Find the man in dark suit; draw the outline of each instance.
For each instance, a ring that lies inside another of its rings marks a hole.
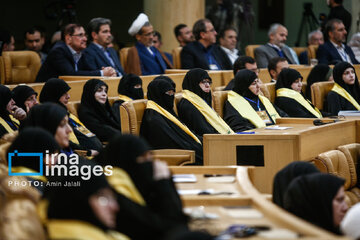
[[[215,47],[216,37],[217,34],[210,20],[206,19],[200,19],[194,24],[193,29],[193,33],[195,37],[196,41],[188,43],[186,46],[184,46],[181,52],[181,65],[183,69],[201,68],[208,70],[219,70],[226,69],[222,60],[220,51],[218,47]]]
[[[101,68],[110,66],[116,70],[117,76],[121,76],[124,75],[124,71],[119,60],[119,58],[116,52],[113,48],[108,47],[112,40],[111,27],[111,20],[103,18],[94,18],[89,22],[88,27],[88,31],[90,35],[90,40],[92,41],[89,45],[84,51],[85,52],[86,60],[92,70],[103,69]]]
[[[317,53],[317,58],[319,63],[326,64],[335,64],[339,62],[344,61],[354,64],[359,64],[359,62],[357,61],[351,48],[345,44],[347,32],[344,25],[342,21],[338,19],[333,19],[328,21],[325,27],[325,32],[328,36],[329,41],[328,39],[324,44],[319,46]]]
[[[269,39],[268,43],[259,47],[254,50],[255,59],[259,68],[267,68],[269,60],[275,57],[282,57],[286,58],[289,64],[298,64],[298,60],[296,54],[297,53],[292,53],[292,51],[285,43],[287,39],[288,33],[286,27],[280,24],[276,23],[271,25],[268,33]]]
[[[228,27],[224,29],[224,30],[220,32],[219,41],[220,45],[218,46],[220,49],[220,53],[221,51],[223,59],[222,61],[224,64],[224,69],[231,70],[233,69],[233,65],[240,55],[240,51],[236,48],[238,40],[237,38],[237,34],[236,30],[232,27]]]
[[[82,51],[86,48],[86,44],[87,38],[84,28],[80,25],[76,24],[68,24],[62,32],[62,41],[58,42],[52,49],[49,53],[45,61],[41,67],[38,73],[36,80],[38,82],[45,82],[51,78],[56,78],[61,75],[73,75],[96,76],[116,76],[115,70],[111,67],[106,67],[101,70],[91,70],[84,57]]]

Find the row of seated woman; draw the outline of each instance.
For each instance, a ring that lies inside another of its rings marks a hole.
[[[116,135],[94,159],[88,160],[78,157],[76,161],[66,162],[61,154],[69,154],[63,150],[69,147],[69,141],[65,121],[67,117],[66,111],[56,104],[46,103],[34,107],[28,117],[18,135],[9,146],[3,149],[5,158],[0,165],[0,220],[0,238],[5,240],[14,239],[83,239],[92,240],[153,239],[170,239],[174,236],[193,234],[187,228],[187,219],[182,210],[182,204],[178,195],[169,170],[164,162],[153,160],[149,146],[143,139],[130,135]],[[39,171],[39,164],[31,160],[21,161],[12,161],[11,171],[6,165],[10,157],[9,153],[16,152],[20,153],[29,152],[36,152],[50,157],[51,161],[46,161],[44,156],[44,168],[54,169],[57,165],[71,169],[78,169],[77,173],[62,174],[58,172],[54,174],[47,173],[41,176],[10,176],[9,171],[13,173],[31,173]],[[213,238],[208,235],[204,234],[209,239]],[[56,131],[52,132],[54,127]]]
[[[227,100],[224,107],[223,120],[212,108],[211,79],[207,72],[201,69],[193,69],[186,74],[183,83],[183,89],[182,98],[176,107],[178,115],[174,112],[174,101],[175,85],[170,78],[163,76],[155,78],[148,86],[148,102],[142,121],[140,133],[155,149],[162,148],[188,149],[196,152],[198,165],[202,163],[202,135],[206,133],[216,133],[229,134],[248,130],[276,123],[276,118],[289,116],[296,117],[320,118],[328,113],[322,113],[311,104],[301,93],[302,86],[300,73],[293,69],[283,69],[275,85],[277,94],[274,105],[265,97],[260,95],[260,84],[256,74],[248,69],[241,70],[236,74],[234,90],[227,93]],[[96,79],[88,80],[84,86],[81,102],[78,112],[78,116],[68,113],[69,122],[72,128],[71,139],[73,149],[87,150],[89,155],[95,155],[101,148],[101,142],[107,142],[117,133],[121,131],[120,125],[119,106],[122,102],[143,97],[140,78],[133,75],[128,75],[121,80],[119,86],[120,100],[114,104],[114,109],[110,106],[107,95],[108,87],[103,81]],[[1,86],[2,108],[2,121],[1,128],[2,134],[16,130],[19,123],[15,118],[21,121],[25,119],[31,105],[36,102],[36,94],[25,86],[20,86],[14,89],[13,93],[24,91],[28,94],[17,94],[24,99],[13,101],[9,88]],[[340,63],[334,67],[334,75],[335,81],[340,83],[334,86],[335,105],[343,110],[356,109],[356,104],[358,83],[353,67],[347,63]],[[68,93],[69,87],[67,83],[59,79],[50,79],[44,86],[40,96],[40,102],[55,102],[65,109],[70,97]],[[341,82],[345,82],[345,76],[349,75],[354,91],[348,90],[346,84],[341,86]],[[28,95],[30,99],[23,98]],[[122,92],[123,88],[128,90]],[[126,89],[123,85],[127,85]]]
[[[358,223],[360,215],[360,203],[356,204],[349,209],[346,199],[345,189],[347,185],[345,179],[335,175],[336,174],[323,173],[311,163],[307,162],[292,162],[277,173],[274,179],[273,186],[273,202],[280,207],[297,216],[319,227],[338,235],[345,235],[353,239],[359,239],[360,235],[358,228]]]

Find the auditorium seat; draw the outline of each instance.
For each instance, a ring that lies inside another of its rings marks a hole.
[[[120,49],[119,53],[120,57],[120,62],[123,68],[123,69],[127,69],[127,60],[128,52],[130,48],[131,47],[127,47]]]
[[[276,94],[275,87],[275,83],[273,82],[269,82],[271,83],[265,83],[260,85],[261,92],[262,92],[265,97],[267,97],[273,104],[275,101]]]
[[[318,82],[311,85],[311,93],[312,101],[313,105],[319,109],[319,110],[323,110],[325,106],[324,107],[324,103],[328,94],[331,90],[334,84],[334,82]]]
[[[343,152],[339,150],[331,150],[320,154],[314,159],[312,161],[318,169],[322,172],[332,174],[345,179],[344,189],[346,194],[349,199],[348,205],[352,205],[360,201],[359,189],[355,190],[355,194],[352,189],[355,187],[357,178],[354,163],[348,160]]]
[[[152,150],[153,155],[155,160],[156,159],[166,161],[169,166],[181,166],[187,164],[195,163],[195,151],[191,150],[175,149],[159,149],[157,150]]]
[[[215,91],[212,93],[213,101],[213,107],[214,109],[218,114],[222,119],[223,117],[223,115],[224,105],[227,99],[228,93],[230,91]]]
[[[245,52],[246,56],[249,56],[255,59],[254,50],[262,45],[247,45],[245,49]]]
[[[292,47],[293,51],[294,50],[298,57],[299,57],[301,53],[307,50],[307,47]]]
[[[0,72],[1,84],[10,84],[27,83],[31,83],[35,82],[36,77],[39,70],[41,66],[41,61],[39,56],[36,52],[32,51],[6,51],[2,53],[2,58],[0,68]]]
[[[72,102],[68,102],[68,104],[66,106],[69,112],[76,116],[77,118],[78,116],[78,110],[80,105],[80,101],[70,101]]]
[[[177,47],[172,50],[173,61],[173,65],[175,69],[181,69],[181,58],[180,54],[181,54],[182,47]]]
[[[262,68],[260,69],[259,70],[259,74],[258,76],[260,80],[264,83],[270,83],[271,81],[271,77],[269,73],[267,68]]]
[[[318,45],[309,45],[308,48],[308,57],[309,63],[311,59],[316,59],[317,57],[316,58],[316,53],[318,49]]]

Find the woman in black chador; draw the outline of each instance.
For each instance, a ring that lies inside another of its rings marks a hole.
[[[336,64],[333,71],[333,75],[335,83],[334,86],[327,96],[328,107],[328,111],[333,115],[338,115],[338,112],[342,110],[356,110],[360,111],[360,89],[358,79],[356,75],[354,67],[350,63],[346,62],[342,62],[337,64]]]
[[[85,125],[89,130],[96,134],[97,137],[103,142],[107,142],[115,135],[121,133],[121,128],[119,119],[113,111],[109,103],[107,94],[108,90],[108,85],[102,81],[98,79],[89,79],[84,86],[82,95],[81,100],[81,104],[79,108],[78,113],[80,119]]]
[[[179,120],[173,109],[174,105],[174,87],[167,81],[158,79],[152,81],[149,85],[147,95],[149,100],[145,111],[143,117],[140,131],[140,135],[144,137],[154,149],[180,149],[195,150],[196,154],[196,164],[203,164],[203,154],[201,140],[185,125]]]

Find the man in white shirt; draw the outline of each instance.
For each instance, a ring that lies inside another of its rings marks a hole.
[[[239,56],[239,51],[240,50],[236,49],[238,39],[237,37],[237,33],[234,28],[230,27],[223,30],[220,34],[219,41],[221,50],[225,53],[230,62],[231,66],[233,65],[236,60]]]
[[[326,64],[335,64],[339,62],[345,61],[354,64],[359,64],[359,62],[357,61],[351,48],[345,44],[347,32],[344,25],[342,21],[338,19],[332,19],[328,21],[325,27],[325,32],[327,35],[329,40],[324,43],[324,44],[319,46],[317,53],[317,58],[319,63]]]

